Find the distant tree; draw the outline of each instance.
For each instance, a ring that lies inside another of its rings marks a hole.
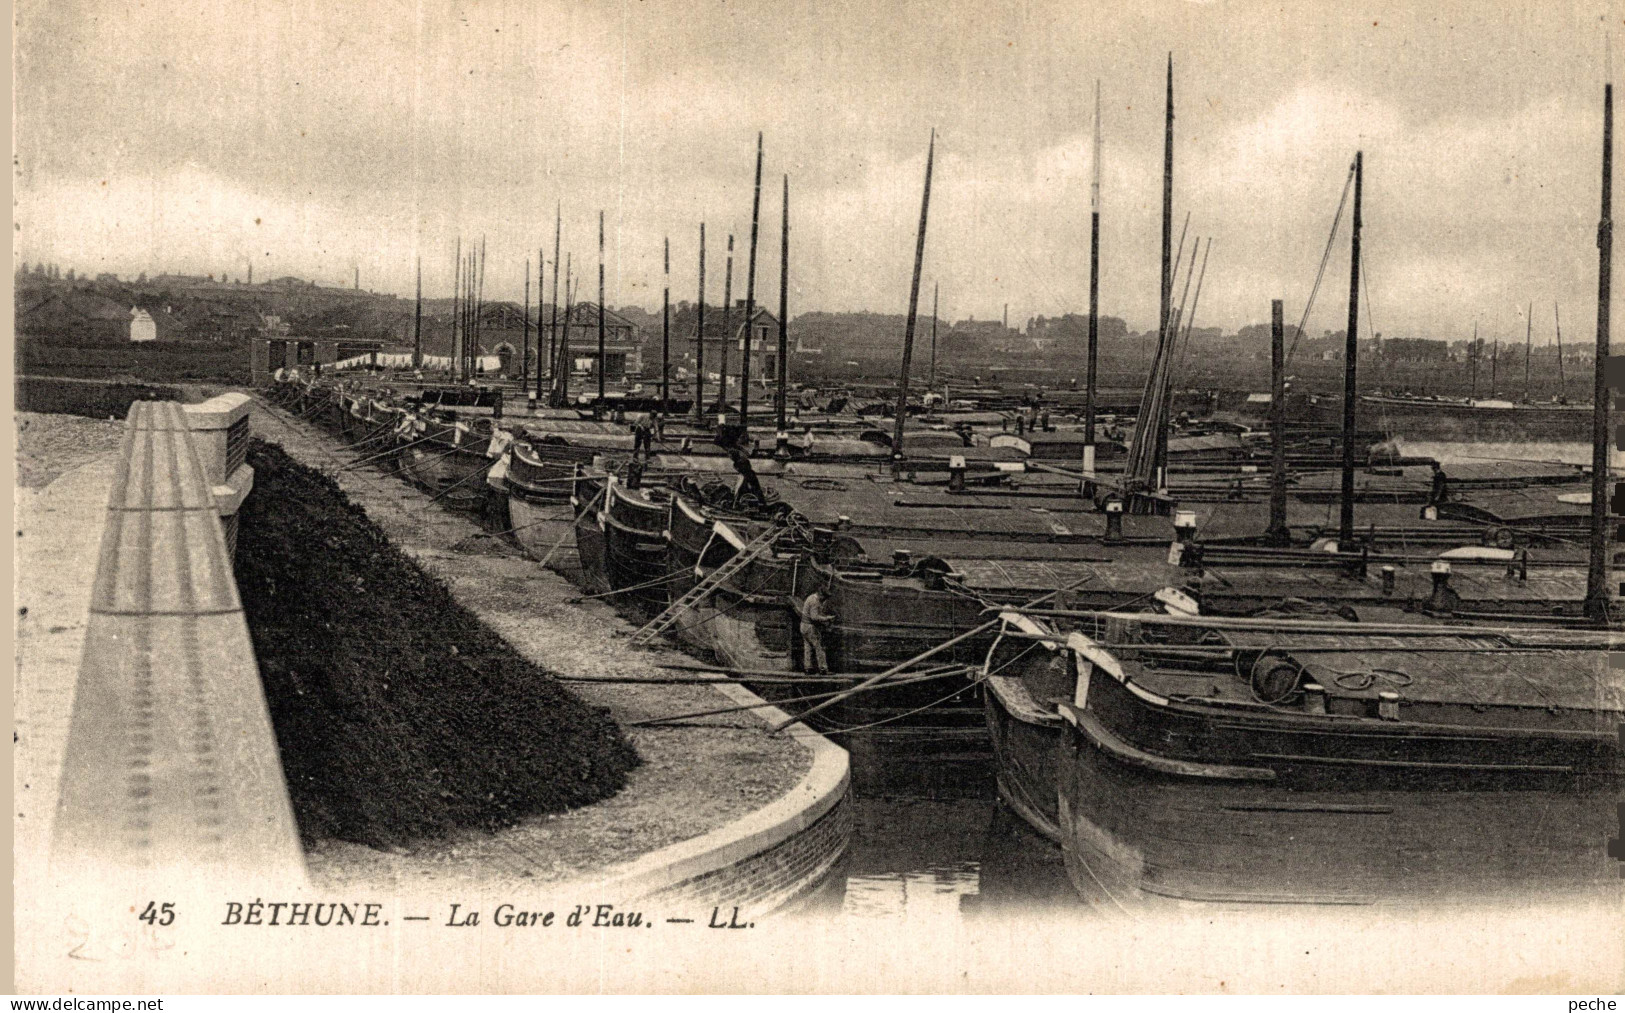
[[[75,272],[71,267],[66,274],[66,280],[70,281],[70,282],[75,280]]]

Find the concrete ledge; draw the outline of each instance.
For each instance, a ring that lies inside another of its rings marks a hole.
[[[211,489],[217,512],[223,519],[235,515],[246,497],[252,491],[254,482],[254,470],[245,463],[236,469],[227,479],[225,483],[213,485]]]
[[[225,876],[237,881],[302,882],[303,858],[252,646],[239,599],[217,504],[184,413],[178,404],[145,402],[133,405],[109,497],[67,738],[52,845],[52,865],[85,873],[134,873],[190,879]]]
[[[633,900],[651,898],[686,901],[703,906],[738,906],[741,917],[763,914],[785,907],[820,885],[843,855],[850,839],[850,822],[843,804],[849,788],[849,757],[847,751],[798,722],[785,731],[814,754],[809,773],[788,794],[746,816],[698,838],[680,842],[575,884],[590,888],[591,895]],[[788,715],[741,685],[722,683],[714,687],[769,726],[788,719]]]
[[[200,403],[183,405],[188,426],[195,432],[224,430],[249,415],[252,407],[252,397],[242,392],[229,392]]]

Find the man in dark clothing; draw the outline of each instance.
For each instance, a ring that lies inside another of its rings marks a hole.
[[[742,481],[736,493],[736,503],[741,503],[749,497],[754,497],[756,503],[765,506],[767,502],[765,493],[744,449],[736,444],[727,449],[734,468],[741,476]]]
[[[634,445],[634,455],[646,454],[652,450],[654,427],[648,415],[644,415],[633,425]]]

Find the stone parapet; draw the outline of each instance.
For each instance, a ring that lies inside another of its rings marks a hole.
[[[237,881],[302,882],[303,858],[252,645],[238,596],[217,493],[232,478],[223,455],[198,451],[226,447],[235,406],[201,415],[211,436],[195,437],[187,411],[172,402],[138,402],[131,408],[108,503],[70,721],[52,844],[52,863],[85,873],[184,879],[227,875]]]

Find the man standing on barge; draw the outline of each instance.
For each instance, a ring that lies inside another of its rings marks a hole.
[[[822,635],[825,628],[837,618],[824,603],[823,595],[816,589],[802,602],[800,629],[803,645],[804,673],[811,675],[828,674],[830,670]]]

